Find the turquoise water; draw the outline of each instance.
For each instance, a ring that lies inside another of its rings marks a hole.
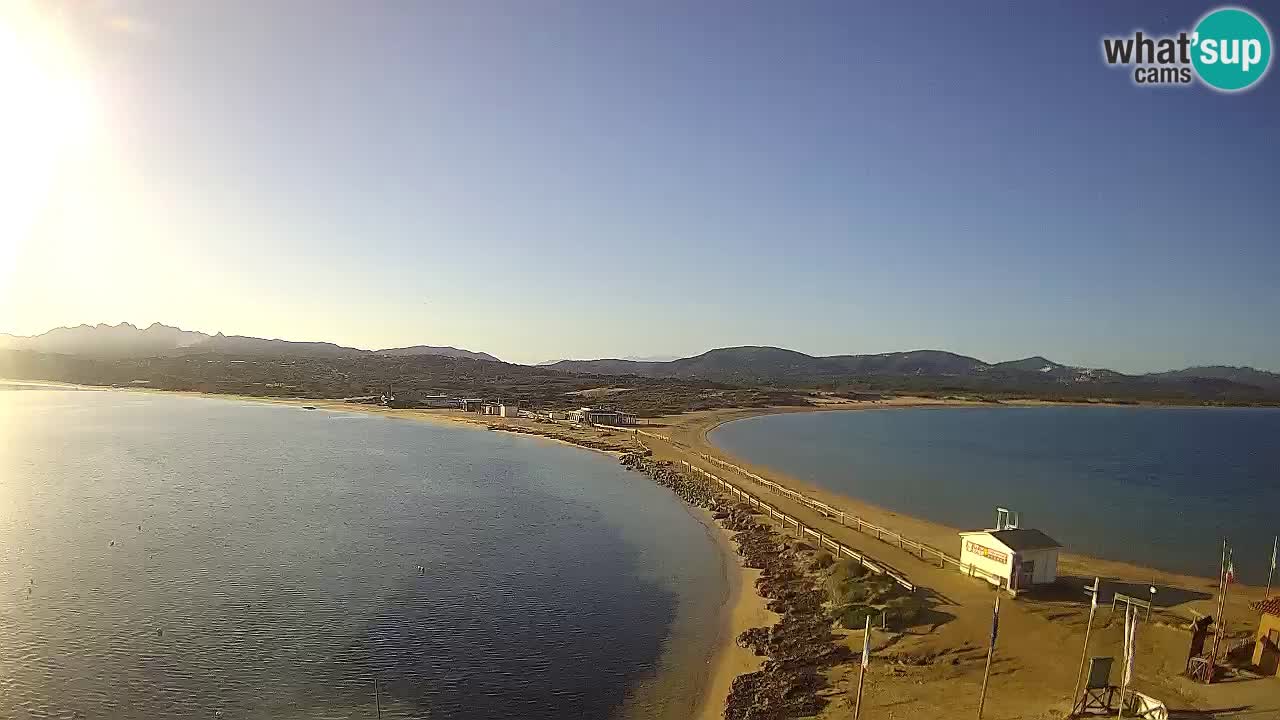
[[[1022,511],[1023,526],[1044,530],[1073,552],[1209,577],[1217,576],[1223,536],[1231,538],[1237,571],[1244,582],[1265,583],[1273,538],[1280,530],[1280,410],[1099,407],[910,408],[774,415],[731,422],[713,431],[711,440],[735,455],[886,508],[960,528],[991,527],[998,504]]]
[[[541,440],[409,421],[277,405],[120,392],[10,389],[0,399],[0,718],[373,718],[375,676],[379,679],[383,718],[539,718],[686,717],[694,699],[688,682],[654,692],[657,680],[704,658],[715,638],[714,618],[724,595],[721,556],[709,534],[668,491],[620,468],[612,458]]]

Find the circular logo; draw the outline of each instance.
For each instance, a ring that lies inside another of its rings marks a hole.
[[[1224,8],[1213,11],[1202,18],[1194,30],[1192,62],[1201,80],[1213,88],[1228,92],[1246,89],[1260,80],[1267,71],[1271,57],[1271,37],[1266,27],[1259,18],[1248,11],[1237,8]]]

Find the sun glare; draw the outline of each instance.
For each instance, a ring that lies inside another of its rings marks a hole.
[[[93,123],[94,102],[85,73],[79,68],[70,41],[55,20],[41,16],[32,4],[18,3],[0,8],[0,117],[0,290],[6,286],[24,243],[30,239],[34,225],[60,174],[65,170],[74,152],[86,145]]]

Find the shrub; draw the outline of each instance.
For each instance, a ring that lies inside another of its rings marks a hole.
[[[844,629],[859,630],[864,628],[868,617],[872,618],[873,624],[877,622],[881,611],[871,606],[854,603],[842,606],[835,611],[835,619]]]
[[[819,551],[810,563],[810,570],[814,571],[823,570],[833,565],[835,561],[833,557],[829,552],[823,551]]]
[[[867,587],[867,601],[876,604],[881,604],[902,596],[904,592],[903,588],[887,575],[876,575],[864,580]]]
[[[857,561],[851,558],[844,558],[834,563],[832,570],[831,577],[836,578],[840,581],[860,578],[866,575],[870,572]]]
[[[905,628],[917,623],[923,614],[924,608],[923,603],[917,598],[910,596],[902,596],[890,600],[885,607],[887,621],[898,628]]]

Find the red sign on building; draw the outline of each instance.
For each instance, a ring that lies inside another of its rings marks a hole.
[[[1008,554],[987,547],[970,540],[966,542],[966,552],[984,557],[1001,564],[1008,564]]]

